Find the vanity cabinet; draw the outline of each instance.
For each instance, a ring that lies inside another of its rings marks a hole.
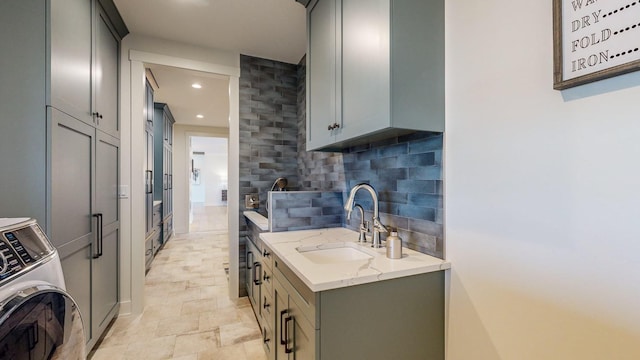
[[[273,312],[270,319],[273,323],[272,338],[264,338],[265,344],[270,344],[272,353],[266,352],[270,360],[292,359],[301,360],[382,360],[392,359],[415,360],[433,360],[444,359],[444,271],[438,271],[316,292],[311,291],[295,273],[277,255],[273,254]],[[272,251],[263,242],[264,251]]]
[[[310,2],[307,11],[308,27],[307,76],[307,150],[336,150],[417,131],[444,132],[444,0],[316,0]]]
[[[247,293],[252,306],[257,317],[260,317],[260,297],[261,293],[260,288],[262,272],[262,263],[261,265],[262,258],[261,253],[257,246],[247,236],[246,245],[246,256],[245,281]]]

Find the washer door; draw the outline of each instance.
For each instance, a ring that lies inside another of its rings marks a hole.
[[[16,294],[0,305],[0,359],[24,360],[59,359],[71,360],[85,359],[85,340],[82,321],[78,307],[70,296],[60,288],[48,285],[38,285],[21,290]]]

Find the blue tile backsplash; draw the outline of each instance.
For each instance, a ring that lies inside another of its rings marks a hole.
[[[296,192],[270,192],[270,214],[269,219],[271,231],[276,232],[284,231],[301,230],[344,226],[343,196],[343,192],[306,191]]]
[[[261,202],[259,212],[266,216],[267,193],[276,177],[283,176],[289,178],[289,189],[302,192],[274,192],[276,202],[271,211],[277,223],[273,231],[341,226],[346,226],[355,230],[360,220],[356,211],[350,222],[346,222],[342,204],[350,188],[361,182],[370,183],[378,191],[382,224],[397,228],[400,236],[407,247],[441,258],[444,256],[442,159],[443,135],[436,133],[413,133],[369,144],[356,146],[337,153],[306,151],[306,70],[304,57],[298,66],[242,55],[241,60],[240,99],[240,196],[242,202],[246,193],[259,193]],[[365,209],[367,219],[371,217],[372,204],[368,194],[363,192],[355,198]],[[244,218],[239,213],[241,240],[248,232]],[[240,241],[240,267],[244,267],[244,242]]]

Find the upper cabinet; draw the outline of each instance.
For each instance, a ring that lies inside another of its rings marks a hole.
[[[51,78],[48,104],[57,109],[73,117],[98,128],[109,135],[119,138],[118,99],[119,49],[120,39],[128,33],[112,2],[107,0],[54,0],[50,7],[50,35],[51,39],[50,54],[50,70]]]
[[[316,0],[309,3],[308,12],[307,93],[307,150],[336,150],[416,131],[444,132],[444,0]]]

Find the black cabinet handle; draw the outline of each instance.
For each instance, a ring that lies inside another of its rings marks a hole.
[[[264,251],[263,249],[263,256],[268,258],[269,256],[270,258],[271,253],[265,249]]]
[[[285,349],[286,347],[287,340],[285,334],[283,334],[284,322],[284,317],[288,312],[288,310],[282,310],[280,314],[280,344],[285,345]]]
[[[253,276],[253,281],[255,285],[261,285],[262,283],[261,279],[260,281],[260,276],[258,272],[258,268],[260,268],[260,272],[262,270],[262,266],[261,263],[255,261],[253,271],[254,271]]]
[[[265,309],[266,310],[269,306],[270,308],[270,304],[267,303],[267,299],[265,295],[263,303],[263,309]]]
[[[97,241],[96,248],[97,252],[93,254],[93,258],[96,259],[102,256],[103,254],[103,215],[102,213],[97,213],[92,216],[96,218],[97,233],[96,240]]]
[[[263,272],[263,281],[268,281],[270,279],[270,275],[269,277],[266,272],[267,271]]]
[[[263,343],[266,344],[271,341],[269,340],[271,339],[267,338],[267,333],[266,328],[263,328]]]
[[[340,125],[338,123],[334,123],[330,125],[329,124],[328,129],[329,131],[339,128],[340,128]]]
[[[293,317],[291,316],[290,316],[285,319],[285,325],[284,323],[285,331],[285,338],[288,340],[286,340],[284,345],[285,347],[285,353],[288,354],[293,352],[293,349],[288,347],[289,341],[289,325],[288,325],[290,321],[293,321]]]

